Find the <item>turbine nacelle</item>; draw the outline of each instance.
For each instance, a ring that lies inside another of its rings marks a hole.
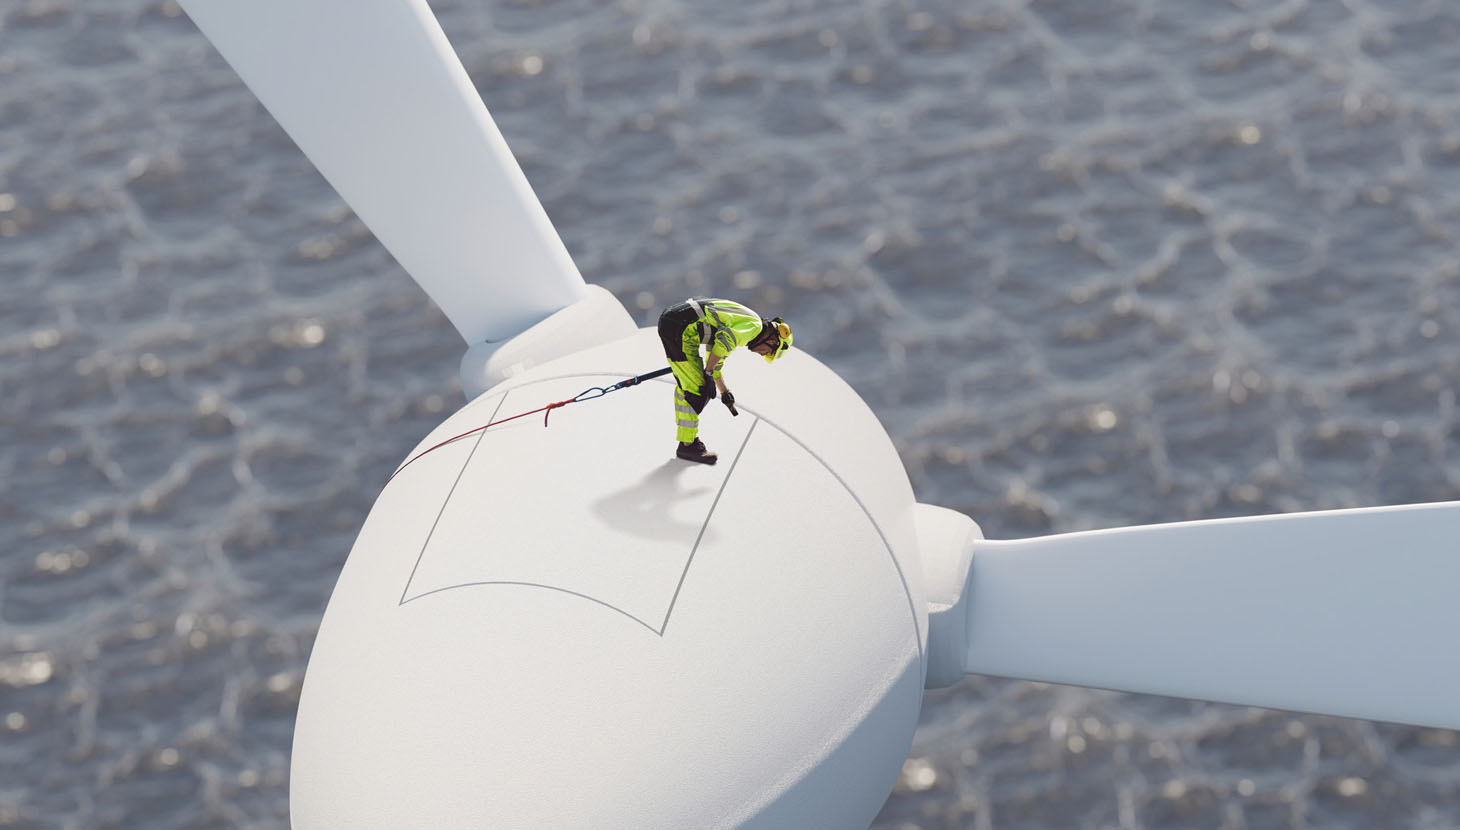
[[[704,414],[704,437],[721,455],[715,467],[674,460],[672,385],[665,379],[553,412],[549,429],[528,417],[475,433],[413,459],[384,489],[361,531],[327,609],[311,659],[296,730],[291,787],[293,821],[300,827],[425,826],[851,827],[868,825],[883,803],[911,743],[924,687],[928,622],[918,551],[919,512],[898,455],[877,419],[849,386],[805,352],[794,352],[772,366],[748,358],[730,363],[741,418],[716,405]],[[424,440],[417,452],[482,424],[627,377],[664,361],[655,331],[648,330],[523,372],[472,401]]]

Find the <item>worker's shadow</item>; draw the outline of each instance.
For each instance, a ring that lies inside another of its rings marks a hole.
[[[692,544],[705,526],[705,516],[700,516],[691,521],[676,521],[673,507],[678,502],[704,495],[712,488],[703,486],[687,488],[680,478],[692,465],[680,460],[671,459],[634,484],[599,500],[594,505],[594,509],[607,525],[624,533],[652,540],[686,540]]]

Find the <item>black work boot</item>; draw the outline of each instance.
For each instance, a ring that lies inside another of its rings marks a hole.
[[[718,458],[717,454],[708,450],[699,438],[690,443],[679,443],[676,453],[678,458],[689,461],[711,465],[715,464]]]

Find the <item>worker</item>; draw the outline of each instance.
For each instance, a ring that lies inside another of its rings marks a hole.
[[[699,415],[710,400],[718,396],[732,413],[738,415],[734,396],[722,378],[723,363],[735,348],[744,346],[772,363],[792,346],[792,329],[780,318],[765,319],[743,304],[723,299],[694,298],[665,309],[659,318],[658,332],[677,383],[674,394],[678,442],[677,457],[692,462],[714,464],[718,459],[698,437]],[[702,361],[700,350],[704,346],[708,356]]]

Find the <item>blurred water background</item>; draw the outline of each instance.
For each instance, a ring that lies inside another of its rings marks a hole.
[[[1456,389],[1460,382],[1460,7],[1444,0],[735,0],[438,0],[432,5],[586,278],[610,289],[647,326],[665,305],[692,294],[728,295],[795,322],[798,342],[849,380],[876,410],[901,450],[920,500],[968,512],[996,539],[1145,522],[1460,498]],[[0,5],[0,789],[0,826],[31,828],[285,828],[290,735],[306,658],[334,579],[381,484],[419,439],[463,402],[456,374],[462,342],[169,0],[5,0]],[[978,678],[929,695],[913,752],[876,828],[1460,828],[1460,733]]]

